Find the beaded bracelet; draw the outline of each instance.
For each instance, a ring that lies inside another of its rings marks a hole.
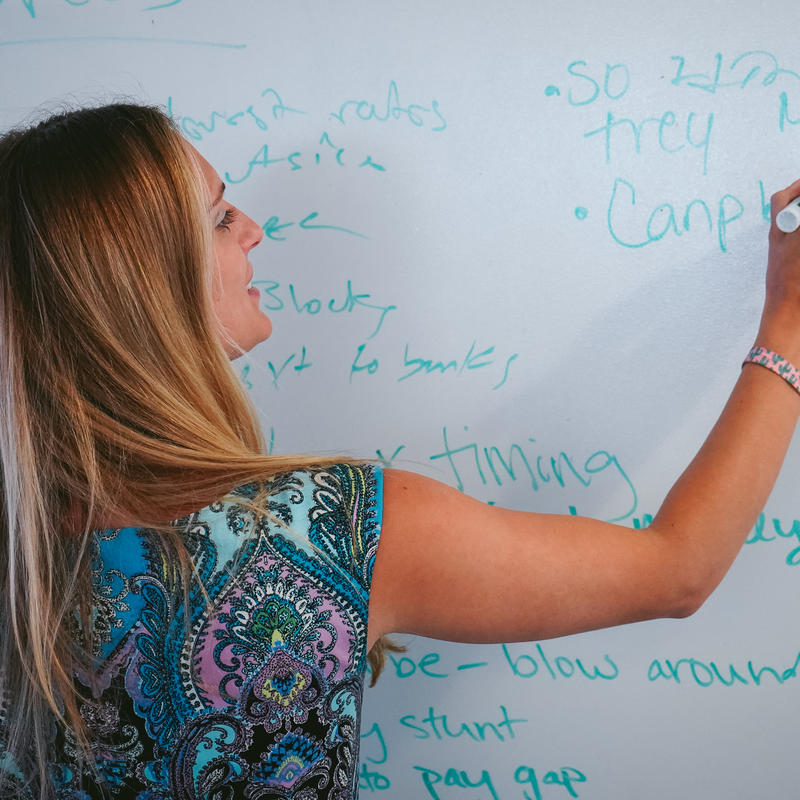
[[[789,383],[796,391],[800,392],[800,371],[789,361],[773,351],[759,346],[754,346],[742,364],[751,363],[763,366],[777,374]]]

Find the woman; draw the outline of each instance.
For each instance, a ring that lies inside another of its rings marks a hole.
[[[718,422],[645,533],[589,519],[509,511],[484,505],[425,477],[362,465],[266,455],[255,415],[229,361],[270,335],[270,323],[259,307],[248,256],[263,236],[257,224],[227,202],[218,174],[157,109],[120,105],[66,113],[0,139],[0,394],[3,564],[0,624],[4,796],[153,798],[232,797],[355,797],[359,715],[367,651],[377,673],[387,632],[407,632],[467,642],[533,640],[662,616],[685,617],[697,609],[723,576],[757,517],[778,472],[800,410],[799,392],[761,366],[747,364]],[[800,237],[782,234],[772,225],[766,300],[756,344],[800,364]],[[800,193],[799,181],[773,197],[773,214]]]

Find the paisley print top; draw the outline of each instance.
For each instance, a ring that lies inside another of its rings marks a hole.
[[[269,518],[260,521],[236,499],[253,497],[259,487],[252,484],[179,521],[206,597],[196,581],[190,581],[187,608],[181,570],[152,533],[135,527],[98,533],[93,562],[96,621],[103,634],[98,653],[100,685],[80,709],[94,741],[95,770],[78,765],[71,737],[58,734],[53,772],[57,797],[156,800],[202,798],[213,800],[277,798],[351,800],[357,796],[359,724],[365,671],[368,599],[381,522],[382,474],[372,466],[337,465],[324,471],[288,473],[270,481]]]

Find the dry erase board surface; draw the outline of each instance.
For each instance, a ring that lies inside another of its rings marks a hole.
[[[0,127],[67,103],[132,98],[162,104],[226,180],[229,198],[262,224],[266,237],[252,255],[263,306],[274,322],[273,337],[236,364],[258,407],[275,452],[340,451],[432,475],[485,501],[523,509],[588,515],[643,527],[716,418],[755,334],[763,291],[769,195],[800,175],[800,8],[779,2],[420,2],[271,2],[267,0],[0,0]],[[794,797],[800,727],[800,498],[800,448],[795,446],[763,514],[728,577],[706,606],[690,620],[649,623],[551,641],[477,647],[412,638],[365,700],[361,781],[362,797],[521,800]],[[527,598],[508,595],[509,608]]]

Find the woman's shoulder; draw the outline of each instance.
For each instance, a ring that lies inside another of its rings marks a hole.
[[[381,468],[372,464],[344,462],[283,472],[264,479],[240,485],[209,504],[169,523],[166,538],[163,531],[144,526],[121,526],[95,531],[95,543],[104,564],[119,569],[124,563],[127,572],[135,564],[144,569],[146,562],[162,560],[161,550],[173,531],[179,534],[190,555],[213,550],[216,563],[225,563],[237,557],[238,552],[259,540],[270,541],[273,546],[283,546],[276,539],[316,554],[325,553],[351,567],[377,545],[381,524],[383,500],[383,476]]]
[[[383,501],[383,472],[377,465],[358,463],[338,463],[318,468],[298,470],[279,474],[265,481],[240,486],[219,502],[208,507],[208,512],[217,516],[225,515],[227,529],[238,532],[256,529],[256,533],[267,533],[293,542],[298,546],[306,546],[318,553],[326,553],[345,563],[363,559],[365,553],[377,544],[381,525]]]
[[[317,466],[312,466],[280,472],[263,480],[246,483],[232,490],[225,498],[249,500],[259,495],[272,496],[295,493],[299,491],[330,491],[343,493],[343,499],[347,499],[353,492],[358,493],[379,491],[381,487],[382,470],[378,465],[366,462],[336,462]]]
[[[244,484],[236,488],[198,513],[218,514],[224,511],[247,512],[252,516],[264,515],[268,520],[272,517],[286,524],[298,523],[299,511],[309,515],[306,521],[313,523],[329,514],[340,515],[343,510],[350,515],[355,513],[378,522],[382,503],[383,477],[381,469],[373,464],[344,462],[283,472],[263,480]]]

